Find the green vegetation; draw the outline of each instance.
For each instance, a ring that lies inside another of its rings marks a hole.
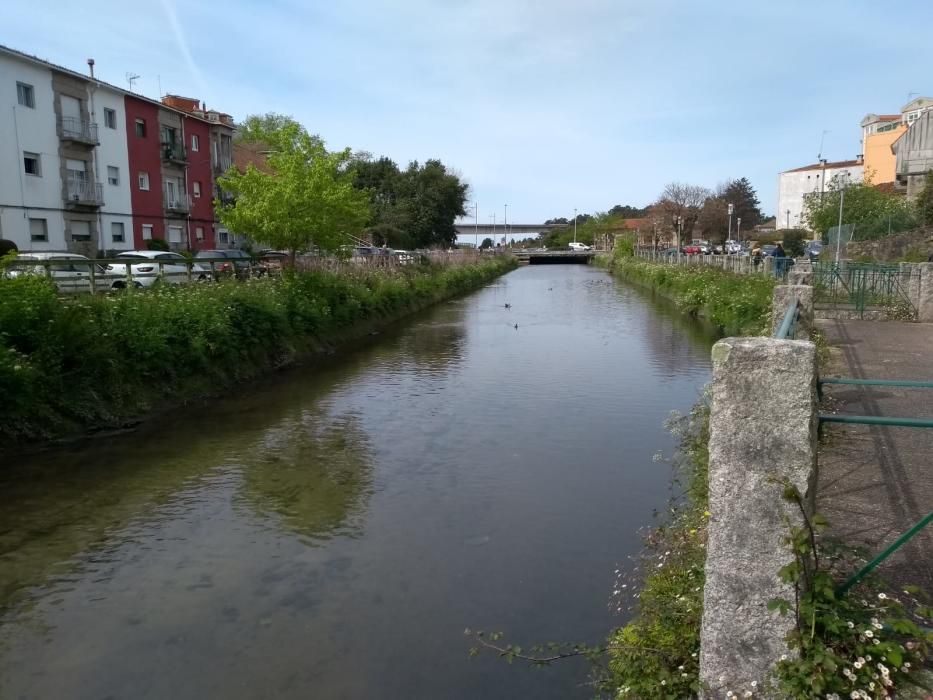
[[[933,169],[926,174],[924,188],[918,195],[915,202],[918,217],[922,225],[927,226],[933,226]]]
[[[649,287],[670,298],[686,313],[704,317],[729,334],[744,335],[760,335],[769,325],[774,279],[764,275],[740,275],[703,266],[677,266],[653,263],[632,257],[618,246],[610,270],[626,279]]]
[[[148,410],[187,397],[212,393],[345,337],[360,334],[362,325],[387,322],[437,301],[472,289],[515,266],[514,259],[496,259],[469,265],[403,267],[390,271],[351,270],[340,273],[321,272],[291,273],[282,278],[183,286],[168,285],[141,292],[61,300],[52,284],[43,277],[0,278],[0,397],[0,439],[10,442],[47,438],[121,423]]]
[[[843,198],[841,184],[834,179],[820,198],[820,193],[812,193],[805,196],[804,217],[815,233],[825,236],[829,229],[839,224],[840,199],[844,198],[842,224],[854,224],[853,240],[877,239],[891,233],[898,233],[915,227],[918,223],[917,212],[909,200],[902,195],[882,190],[872,185],[870,180],[846,185]]]
[[[645,574],[640,581],[629,581],[621,576],[613,594],[621,600],[627,598],[635,601],[635,618],[610,636],[608,674],[602,685],[618,698],[660,699],[695,697],[699,689],[699,658],[705,559],[706,527],[708,516],[708,475],[709,406],[706,400],[696,405],[690,415],[673,418],[668,425],[680,442],[674,464],[678,484],[685,494],[671,505],[669,522],[651,531],[646,538],[646,547],[641,557],[640,569]]]
[[[350,169],[355,187],[366,192],[370,202],[371,214],[366,224],[365,233],[369,233],[377,245],[384,244],[394,248],[410,249],[433,246],[451,247],[456,241],[455,219],[466,214],[465,208],[468,186],[457,175],[449,171],[440,160],[430,159],[423,164],[413,161],[403,172],[392,159],[384,157],[375,160],[368,154],[359,154],[354,157]]]
[[[245,142],[262,144],[265,149],[263,168],[250,163],[243,172],[232,166],[218,181],[222,190],[233,198],[233,202],[220,200],[216,202],[218,219],[228,228],[249,235],[253,240],[291,253],[316,248],[332,251],[348,241],[347,234],[357,234],[369,216],[369,205],[366,193],[354,187],[353,178],[347,172],[351,151],[328,152],[320,138],[310,134],[298,123],[288,118],[268,115],[247,119],[239,139]]]

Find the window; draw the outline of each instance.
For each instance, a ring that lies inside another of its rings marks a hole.
[[[136,136],[142,138],[146,137],[146,120],[138,117],[135,121],[135,126]]]
[[[48,241],[47,220],[43,218],[29,218],[30,237],[32,241]]]
[[[199,151],[199,136],[196,134],[192,134],[191,139],[191,149],[195,152]]]
[[[169,243],[181,243],[182,239],[182,228],[177,226],[169,226],[168,232],[169,234]]]
[[[27,175],[41,176],[41,166],[40,155],[36,153],[24,152],[23,158],[24,164],[24,170]]]
[[[225,229],[219,229],[217,233],[217,238],[220,243],[228,243],[228,231]]]
[[[200,241],[204,239],[204,228],[199,226],[195,228],[196,239]]]
[[[113,243],[121,243],[125,241],[125,230],[123,222],[111,222],[111,238]]]
[[[35,109],[35,94],[33,85],[17,82],[17,96],[19,105]]]
[[[104,108],[104,120],[106,128],[117,129],[116,118],[116,110],[108,108]]]
[[[193,191],[193,195],[196,199],[201,197],[201,184],[199,181],[195,181],[192,183]]]
[[[177,142],[176,133],[176,128],[166,126],[162,126],[161,131],[161,140],[162,144],[174,146]]]
[[[177,195],[176,182],[174,179],[167,179],[164,181],[165,195],[166,201],[171,205],[178,201]]]
[[[107,166],[107,171],[108,183],[115,186],[119,185],[119,168],[115,166]]]
[[[71,237],[73,241],[89,241],[91,238],[90,222],[86,221],[73,221],[70,223]]]
[[[138,186],[139,190],[145,191],[149,191],[149,176],[147,172],[139,172],[138,177]]]
[[[142,240],[151,240],[153,237],[153,225],[142,224]]]

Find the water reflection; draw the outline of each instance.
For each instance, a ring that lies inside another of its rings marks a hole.
[[[328,416],[319,410],[308,409],[301,412],[298,418],[288,420],[266,431],[259,445],[246,457],[239,499],[257,514],[273,520],[277,526],[298,534],[307,542],[329,538],[337,534],[352,535],[358,532],[364,497],[371,491],[372,467],[368,439],[357,417],[352,415]]]

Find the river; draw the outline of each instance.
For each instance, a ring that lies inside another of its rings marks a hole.
[[[509,665],[486,654],[469,660],[465,627],[500,631],[522,646],[553,640],[599,642],[624,619],[608,610],[616,569],[641,548],[639,531],[670,496],[670,468],[652,456],[673,446],[662,424],[672,409],[688,410],[709,378],[711,337],[696,325],[596,268],[572,265],[522,267],[476,293],[435,307],[323,362],[234,389],[224,398],[158,416],[134,432],[5,461],[0,470],[0,699],[117,698],[323,698],[588,698],[586,662],[575,659],[545,670]]]

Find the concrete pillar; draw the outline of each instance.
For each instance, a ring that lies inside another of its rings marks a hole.
[[[919,270],[919,281],[917,295],[918,320],[922,322],[933,322],[933,263],[921,263],[916,266]]]
[[[777,331],[781,324],[792,299],[796,297],[801,307],[796,337],[808,340],[813,321],[813,287],[808,285],[777,285],[773,288],[772,301],[772,326],[771,331],[772,335]]]
[[[812,501],[816,479],[816,349],[810,341],[776,340],[769,338],[727,338],[716,343],[712,350],[713,372],[709,451],[709,519],[703,616],[701,631],[700,678],[707,698],[724,698],[730,690],[740,697],[756,680],[760,689],[774,663],[789,652],[783,637],[793,628],[793,617],[766,610],[769,601],[780,596],[793,601],[793,588],[779,580],[778,570],[794,559],[783,539],[787,532],[787,522],[797,526],[803,522],[799,511],[783,500],[781,480],[787,479]]]

